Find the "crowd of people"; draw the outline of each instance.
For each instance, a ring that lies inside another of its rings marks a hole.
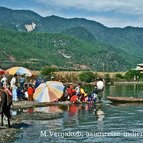
[[[28,83],[25,76],[23,75],[18,75],[16,74],[14,75],[12,77],[5,75],[3,75],[2,79],[1,77],[0,83],[5,91],[10,95],[12,96],[13,101],[17,101],[24,100],[33,101],[33,95],[35,91],[36,88],[43,82],[41,77],[37,78],[37,80],[30,80]]]
[[[11,115],[10,110],[12,103],[12,99],[13,101],[17,101],[24,100],[33,101],[33,97],[35,90],[40,84],[44,82],[45,81],[41,78],[40,77],[35,80],[30,80],[28,83],[25,76],[23,75],[16,75],[16,74],[12,76],[4,75],[3,76],[0,81],[0,88],[1,104],[1,108],[0,106],[1,112],[1,125],[3,125],[3,119],[4,115],[7,117],[8,121],[8,127],[10,127],[10,121]],[[102,97],[102,92],[104,88],[104,83],[102,79],[101,78],[96,82],[94,90],[92,93],[93,94],[88,94],[87,91],[85,91],[80,83],[76,86],[75,86],[72,84],[68,86],[65,86],[63,93],[63,95],[59,100],[59,101],[63,101],[68,100],[74,103],[80,103],[85,102],[87,101],[91,103],[100,102]]]
[[[77,86],[73,87],[75,86],[72,84],[66,87],[65,88],[63,94],[63,95],[60,100],[64,101],[67,100],[71,100],[69,101],[76,103],[74,102],[79,103],[88,101],[95,102],[100,102],[102,97],[102,92],[104,89],[104,83],[102,78],[99,78],[95,84],[94,91],[90,94],[86,93],[88,92],[82,88],[81,84],[80,82]]]
[[[40,77],[35,80],[30,80],[28,83],[25,76],[23,75],[18,75],[16,74],[11,77],[6,76],[8,75],[3,75],[3,76],[0,81],[4,89],[5,90],[9,93],[8,94],[12,96],[13,101],[17,101],[24,100],[33,101],[33,95],[35,91],[36,88],[43,82],[44,82],[42,78]],[[90,94],[87,93],[87,91],[85,91],[80,83],[76,86],[75,86],[72,84],[64,87],[63,96],[58,100],[61,101],[69,100],[72,102],[79,102],[94,101],[94,102],[98,100],[99,101],[101,100],[102,96],[102,92],[104,88],[104,83],[102,79],[100,78],[99,78],[96,83],[95,86],[94,91]]]

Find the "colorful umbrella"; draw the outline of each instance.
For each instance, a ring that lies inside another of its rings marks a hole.
[[[55,81],[49,81],[45,83],[41,83],[36,89],[33,97],[34,99],[35,100],[39,102],[51,102],[56,101],[60,98],[61,98],[63,94],[64,86],[61,82]]]
[[[7,69],[7,72],[11,75],[18,74],[16,75],[21,75],[32,76],[32,75],[31,71],[26,68],[22,67],[14,67]]]

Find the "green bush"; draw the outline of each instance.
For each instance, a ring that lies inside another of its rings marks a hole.
[[[130,81],[131,80],[137,80],[142,76],[140,72],[136,70],[130,70],[124,74],[126,75],[124,76],[126,80]]]
[[[115,76],[115,78],[122,79],[124,79],[124,76],[121,74],[117,73]]]
[[[42,75],[47,77],[49,79],[52,77],[54,72],[58,71],[58,69],[54,67],[46,66],[41,69],[41,73]]]
[[[105,82],[107,83],[111,82],[111,79],[109,74],[105,74]]]
[[[141,72],[139,80],[140,79],[142,82],[143,80],[143,74]]]
[[[83,72],[79,75],[79,79],[82,81],[89,83],[95,80],[97,76],[97,74],[95,74],[92,72]]]

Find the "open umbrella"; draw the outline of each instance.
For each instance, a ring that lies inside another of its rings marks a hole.
[[[55,81],[49,81],[45,83],[41,83],[36,89],[33,97],[34,99],[35,100],[39,102],[51,102],[55,101],[60,98],[61,98],[63,94],[64,86],[61,82]]]
[[[32,76],[32,75],[31,71],[26,68],[22,67],[12,67],[8,69],[7,68],[7,72],[11,75],[18,74],[16,75],[21,75]]]

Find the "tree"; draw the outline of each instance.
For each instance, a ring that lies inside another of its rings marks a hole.
[[[41,69],[41,74],[45,76],[49,79],[52,77],[54,72],[58,71],[58,69],[54,67],[46,66]]]
[[[80,80],[88,83],[94,81],[96,76],[98,76],[93,74],[95,73],[91,72],[82,72],[79,76],[79,78]]]
[[[125,76],[119,73],[118,73],[116,74],[115,75],[115,80],[120,81],[122,81],[126,78],[123,77]]]
[[[109,74],[105,74],[105,82],[107,83],[111,82],[111,79]]]
[[[129,80],[127,81],[132,80],[138,80],[141,76],[141,75],[140,71],[134,70],[128,70],[130,71],[126,72],[124,78],[125,76],[125,79]]]

